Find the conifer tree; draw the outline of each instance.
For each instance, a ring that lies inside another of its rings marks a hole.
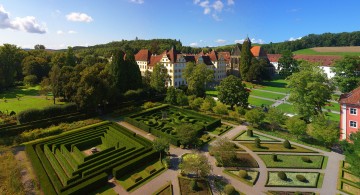
[[[250,50],[251,48],[251,42],[249,38],[248,38],[243,42],[242,46],[240,62],[240,70],[241,78],[246,81],[250,81],[251,79],[252,78],[248,77],[248,73],[250,69],[252,59],[252,55]]]

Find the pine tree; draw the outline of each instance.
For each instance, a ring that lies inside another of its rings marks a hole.
[[[110,65],[110,71],[109,71],[112,76],[114,80],[113,84],[116,91],[115,92],[117,97],[126,91],[127,87],[127,76],[126,67],[124,59],[124,52],[119,50],[117,52],[116,50],[112,57],[112,61]]]
[[[127,79],[126,83],[129,84],[126,86],[128,87],[124,89],[127,91],[128,90],[134,90],[138,89],[142,87],[142,78],[141,73],[139,67],[136,62],[133,53],[129,51],[129,52],[126,53],[126,56],[125,61],[126,67],[125,71],[127,72]]]
[[[240,72],[242,79],[246,81],[250,81],[252,79],[248,77],[248,73],[250,69],[252,59],[252,55],[250,50],[251,48],[251,42],[249,38],[248,38],[243,42],[242,46],[240,62]]]

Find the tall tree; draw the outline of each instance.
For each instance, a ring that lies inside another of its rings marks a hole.
[[[134,55],[131,51],[128,51],[126,54],[125,60],[127,75],[128,75],[127,80],[127,90],[134,90],[138,89],[142,87],[142,79],[140,70],[135,60]]]
[[[16,72],[20,69],[21,71],[21,62],[23,58],[23,56],[20,50],[17,46],[9,44],[5,44],[2,46],[0,46],[0,91],[13,85],[14,82],[17,74],[21,74],[21,72]]]
[[[173,105],[177,105],[177,90],[173,87],[172,86],[168,88],[167,91],[166,96],[164,101],[169,104]]]
[[[272,132],[275,129],[279,128],[285,122],[286,118],[286,117],[283,112],[279,109],[275,108],[270,108],[267,113],[266,116],[266,118],[270,125]]]
[[[233,143],[227,138],[219,138],[210,148],[210,153],[214,155],[217,160],[221,165],[225,165],[225,163],[229,163],[236,159],[236,148],[234,147],[234,143]]]
[[[168,140],[164,138],[158,138],[153,141],[153,147],[155,151],[159,152],[160,156],[160,161],[162,161],[162,153],[164,152],[168,152],[170,148],[170,144]]]
[[[288,50],[284,50],[286,51],[283,51],[281,57],[279,58],[278,65],[278,70],[280,70],[279,74],[286,78],[287,77],[294,73],[299,71],[298,64],[297,60],[293,58],[295,57],[294,56],[292,52]]]
[[[205,64],[199,64],[195,65],[194,63],[190,62],[189,61],[186,65],[183,75],[183,76],[186,81],[188,85],[188,92],[199,97],[203,97],[205,94],[206,87],[206,83],[213,81],[214,77],[214,71],[210,69],[209,70]]]
[[[52,91],[53,97],[53,103],[56,104],[56,96],[57,98],[60,94],[61,89],[60,88],[60,75],[61,69],[56,65],[57,64],[53,65],[51,70],[49,74],[49,77]]]
[[[169,75],[168,75],[167,71],[162,64],[156,64],[151,75],[150,86],[159,93],[164,93],[166,89],[165,82],[169,79]]]
[[[35,75],[36,76],[38,81],[41,81],[42,78],[47,76],[50,70],[49,62],[45,59],[41,57],[36,57],[32,55],[25,57],[22,61],[22,71],[24,76],[33,75]]]
[[[353,134],[351,134],[349,142],[346,142],[347,147],[345,147],[345,152],[346,162],[350,164],[351,165],[349,168],[353,174],[360,178],[360,136],[360,131],[357,132]]]
[[[295,116],[293,117],[289,117],[286,121],[286,126],[290,133],[296,135],[298,139],[300,137],[298,136],[302,136],[306,135],[307,125],[305,122],[306,121],[301,120],[299,117]]]
[[[245,108],[248,106],[248,102],[249,92],[245,89],[246,85],[242,83],[241,79],[236,77],[232,75],[230,75],[221,81],[219,86],[217,88],[219,101],[225,104],[230,105],[233,111],[234,105],[241,106]]]
[[[205,177],[209,175],[211,171],[211,166],[209,162],[207,157],[203,154],[199,153],[191,153],[184,156],[179,166],[180,167],[182,172],[186,174],[194,174],[198,177]]]
[[[122,94],[127,90],[127,71],[125,70],[126,68],[124,57],[125,53],[119,50],[116,50],[113,55],[112,58],[112,60],[109,68],[110,76],[111,74],[114,80],[113,85],[113,86],[115,90],[115,96],[118,97]]]
[[[179,140],[182,145],[188,145],[192,143],[196,143],[197,139],[197,135],[198,133],[195,128],[193,124],[182,124],[181,126],[177,126],[176,128],[177,136]]]
[[[337,86],[340,90],[340,91],[344,93],[349,92],[356,88],[356,87],[360,85],[360,57],[358,56],[345,56],[343,59],[336,61],[335,65],[332,68],[332,70],[335,74],[334,78],[333,78]]]
[[[40,44],[36,44],[34,47],[35,50],[45,50],[45,46]]]
[[[338,142],[340,136],[340,132],[337,123],[326,119],[324,115],[319,115],[315,117],[314,116],[312,122],[309,129],[310,129],[309,134],[322,143],[327,147],[331,147],[334,144]]]
[[[246,112],[245,117],[246,121],[250,123],[253,127],[258,127],[263,121],[265,117],[265,116],[264,112],[260,109],[258,108],[256,108]]]
[[[334,88],[332,84],[325,74],[322,69],[316,65],[306,61],[302,61],[300,65],[300,71],[289,76],[289,80],[288,87],[290,88],[290,92],[289,101],[292,102],[294,107],[298,114],[302,117],[307,121],[312,117],[317,115],[322,114],[322,109],[326,104],[331,97]]]
[[[240,70],[241,78],[246,81],[251,81],[249,77],[248,78],[248,73],[250,69],[252,58],[253,57],[251,51],[250,52],[251,46],[251,42],[249,38],[247,37],[243,43],[242,46],[240,62]]]
[[[67,52],[66,50],[65,61],[66,66],[69,66],[74,67],[76,64],[76,57],[75,55],[72,47],[68,47]]]

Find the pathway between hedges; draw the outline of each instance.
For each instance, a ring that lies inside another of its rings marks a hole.
[[[260,168],[253,168],[260,172],[259,177],[255,185],[252,187],[228,175],[223,173],[224,168],[215,166],[215,158],[209,154],[206,147],[203,148],[202,152],[208,157],[213,169],[212,171],[213,175],[212,177],[222,177],[230,183],[237,189],[246,194],[265,194],[265,192],[270,190],[283,191],[291,191],[314,192],[322,194],[344,194],[337,190],[337,183],[340,161],[344,160],[344,156],[334,152],[328,152],[301,144],[291,142],[291,144],[300,146],[318,152],[320,154],[328,157],[327,167],[324,169],[282,169],[288,171],[317,172],[324,173],[324,178],[322,188],[307,188],[273,187],[265,187],[267,179],[267,172],[270,170],[280,170],[276,168],[266,168],[265,164],[257,154],[262,154],[265,152],[254,152],[250,150],[236,141],[232,141],[236,143],[254,158],[258,163]],[[126,192],[126,194],[137,195],[151,194],[163,186],[170,180],[173,186],[174,194],[179,194],[180,191],[177,178],[178,174],[178,161],[182,154],[191,152],[190,150],[182,149],[172,146],[170,148],[172,168],[167,170],[133,192]],[[138,128],[123,121],[116,120],[117,123],[146,138],[153,141],[156,137]],[[248,126],[239,125],[220,136],[215,137],[226,137],[231,139],[242,131],[246,130]],[[261,134],[277,140],[283,141],[283,139],[259,132],[255,131],[257,134]],[[125,194],[123,190],[117,190],[115,189],[122,186],[117,185],[114,189],[118,194]],[[214,194],[221,194],[213,187],[215,186],[211,184]],[[315,154],[307,154],[311,156]],[[283,154],[290,154],[288,153],[280,153]]]

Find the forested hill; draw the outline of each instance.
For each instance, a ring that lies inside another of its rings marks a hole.
[[[325,33],[317,35],[315,34],[310,34],[301,38],[301,39],[293,41],[289,41],[277,43],[271,43],[262,45],[264,49],[265,49],[267,53],[272,54],[280,53],[285,50],[295,51],[297,50],[316,47],[328,47],[351,46],[360,46],[360,31],[354,31],[356,32],[330,33]]]
[[[175,45],[176,49],[184,53],[196,53],[200,52],[203,48],[194,48],[187,46],[182,46],[181,40],[167,39],[156,39],[146,40],[136,39],[134,40],[128,40],[116,41],[105,44],[103,44],[87,47],[75,47],[73,48],[76,53],[95,53],[101,56],[110,57],[114,50],[118,50],[120,49],[124,51],[129,51],[133,53],[137,53],[141,49],[149,49],[152,53],[159,54],[166,50],[170,50]]]

